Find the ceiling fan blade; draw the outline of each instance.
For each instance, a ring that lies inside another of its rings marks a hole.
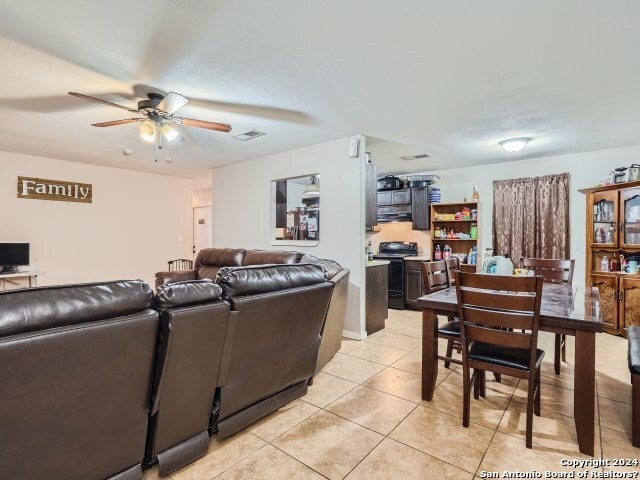
[[[168,114],[172,114],[187,103],[189,102],[189,99],[181,95],[174,92],[169,92],[160,102],[156,107],[159,110]]]
[[[179,118],[180,123],[184,124],[184,125],[202,128],[223,132],[227,132],[231,131],[231,126],[227,124],[206,121],[186,118],[182,117],[183,118]]]
[[[82,94],[75,92],[68,92],[68,94],[80,98],[101,103],[132,112],[136,112],[139,110],[134,109],[110,102],[105,100],[90,96]]]
[[[126,119],[106,122],[96,123],[92,124],[92,126],[99,127],[106,127],[118,125],[126,124],[143,121],[147,119],[145,118],[132,118],[130,119]]]

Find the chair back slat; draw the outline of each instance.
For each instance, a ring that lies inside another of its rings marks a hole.
[[[531,370],[535,367],[540,307],[541,302],[543,278],[539,276],[528,277],[504,276],[459,272],[455,272],[457,287],[458,308],[463,356],[463,363],[466,369],[468,350],[473,341],[529,350],[529,364]]]
[[[454,271],[460,271],[461,269],[460,265],[460,261],[458,257],[451,257],[445,260],[447,271],[449,286],[455,285],[455,276]]]
[[[530,258],[523,257],[520,262],[522,267],[534,271],[534,275],[541,275],[546,283],[558,283],[571,285],[575,266],[575,259],[552,259]]]
[[[191,270],[193,267],[193,261],[188,259],[174,259],[176,260],[171,260],[167,262],[169,271],[182,270]]]
[[[508,347],[526,349],[531,348],[531,341],[532,337],[531,333],[526,333],[483,327],[471,324],[465,325],[466,333],[466,337],[468,341],[475,341],[493,344]]]
[[[462,302],[466,305],[472,305],[483,306],[488,304],[497,309],[517,311],[532,311],[535,305],[536,297],[528,292],[515,294],[504,291],[470,290],[465,290],[461,292],[462,298]]]
[[[534,277],[518,277],[510,275],[506,276],[482,273],[471,274],[463,272],[454,272],[458,275],[466,275],[466,283],[465,287],[483,290],[488,290],[514,292],[533,292],[531,283],[525,282],[521,282],[520,280]],[[491,289],[486,286],[491,284]]]
[[[449,287],[446,262],[438,260],[440,261],[422,262],[421,268],[424,286],[427,294],[433,293]]]
[[[483,325],[500,328],[511,328],[525,330],[532,328],[532,315],[527,313],[506,312],[498,310],[490,310],[477,308],[463,305],[463,313],[465,320],[482,326]]]

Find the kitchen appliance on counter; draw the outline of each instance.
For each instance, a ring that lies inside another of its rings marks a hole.
[[[379,260],[386,260],[390,262],[388,270],[388,307],[395,309],[405,309],[405,276],[404,261],[405,257],[417,256],[418,252],[417,242],[409,242],[393,241],[391,242],[381,242],[379,245],[379,253],[373,257]]]
[[[402,182],[399,177],[389,175],[378,179],[377,184],[377,190],[379,191],[394,190],[402,188]]]
[[[441,178],[437,175],[413,175],[408,177],[408,185],[410,188],[421,187],[425,187],[437,182]]]

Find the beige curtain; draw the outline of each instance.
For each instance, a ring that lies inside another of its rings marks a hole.
[[[495,255],[508,255],[516,263],[523,257],[569,259],[570,255],[569,184],[569,172],[563,174],[505,180],[497,180],[493,182],[494,192],[493,223],[493,242]]]

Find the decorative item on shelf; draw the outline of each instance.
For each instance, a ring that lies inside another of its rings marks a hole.
[[[434,238],[440,238],[441,236],[441,228],[439,227],[435,227],[434,230]]]
[[[605,234],[603,229],[602,228],[598,228],[595,232],[595,236],[594,241],[596,243],[605,243]]]
[[[463,220],[470,220],[471,218],[471,209],[467,208],[469,207],[465,207],[460,211]]]
[[[610,271],[615,272],[620,271],[620,263],[618,259],[615,255],[613,255],[610,261],[609,267],[610,269]]]
[[[470,238],[473,239],[477,239],[478,229],[477,224],[471,224],[470,229]]]
[[[479,194],[477,188],[477,186],[474,186],[473,189],[472,197],[471,198],[472,202],[478,203],[479,201]]]
[[[445,260],[447,260],[451,258],[452,250],[450,246],[449,245],[445,245],[443,250],[442,257]]]
[[[477,209],[471,209],[471,220],[476,220],[477,218]]]
[[[441,248],[439,244],[438,243],[435,247],[434,252],[434,260],[442,260],[442,252]]]
[[[606,243],[613,243],[614,233],[614,229],[612,225],[607,231],[606,234]]]
[[[606,272],[610,271],[609,270],[609,261],[606,255],[602,257],[601,264],[601,271]]]

